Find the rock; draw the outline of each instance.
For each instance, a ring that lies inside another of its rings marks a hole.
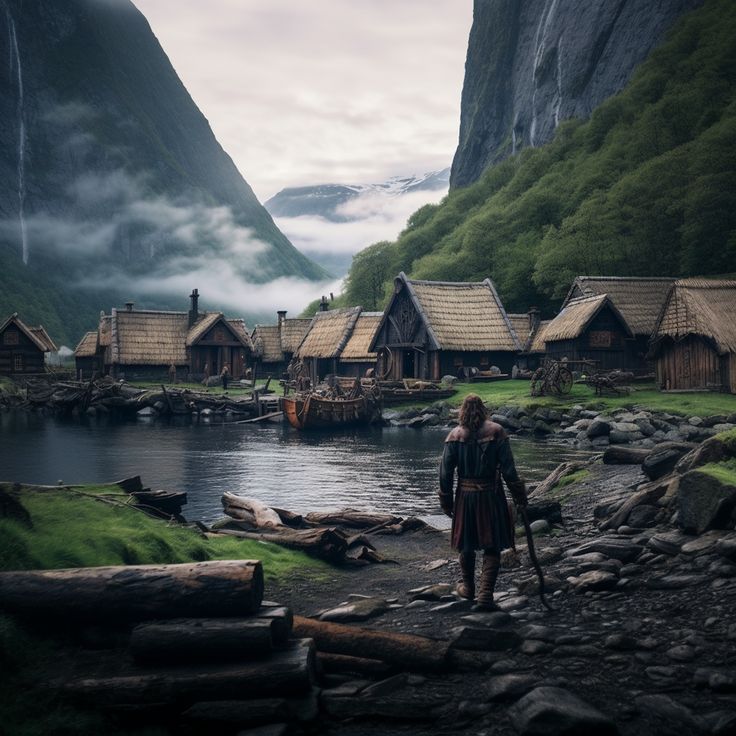
[[[528,605],[528,598],[525,596],[515,596],[496,601],[499,608],[504,612],[513,611],[523,608]]]
[[[692,444],[670,442],[661,444],[645,458],[642,464],[642,470],[649,479],[655,480],[668,474],[674,470],[677,464],[688,452],[692,450]]]
[[[696,657],[696,653],[692,646],[686,645],[678,645],[671,648],[666,651],[666,656],[674,661],[683,662],[692,662]]]
[[[578,556],[590,552],[598,552],[602,554],[606,557],[617,559],[624,563],[630,562],[634,561],[643,550],[641,546],[634,543],[631,539],[611,536],[604,536],[581,545],[570,553],[573,556]]]
[[[511,628],[492,628],[488,627],[478,628],[463,626],[453,630],[450,646],[457,649],[463,649],[487,651],[502,651],[514,648],[521,643],[521,636]]]
[[[689,539],[681,533],[676,531],[674,532],[662,533],[652,536],[647,543],[647,547],[659,553],[673,556],[679,554],[682,546]]]
[[[723,528],[730,523],[732,514],[736,508],[736,486],[725,483],[709,474],[698,470],[693,470],[688,472],[681,478],[678,493],[678,522],[682,529],[688,532],[699,534],[711,528]]]
[[[577,592],[608,590],[615,588],[619,580],[618,576],[611,572],[600,570],[592,570],[584,573],[577,577],[571,576],[566,579]]]
[[[157,415],[157,411],[151,406],[147,406],[137,411],[137,416],[144,417],[151,417]]]
[[[463,616],[461,620],[471,624],[479,625],[496,628],[511,625],[514,621],[513,617],[508,613],[501,611],[495,611],[491,612],[481,612]]]
[[[706,533],[700,536],[690,540],[683,544],[680,551],[684,554],[696,556],[713,550],[719,540],[725,533],[721,531],[715,530]]]
[[[521,736],[563,736],[563,734],[596,734],[596,736],[612,736],[618,733],[618,729],[610,718],[599,711],[567,690],[561,688],[544,686],[536,688],[521,698],[508,712],[513,726]]]
[[[538,560],[541,565],[550,564],[555,562],[561,559],[563,555],[563,549],[560,547],[545,547],[538,550],[537,553]]]
[[[389,605],[386,600],[379,598],[368,598],[364,599],[354,600],[324,612],[319,616],[320,620],[338,622],[363,621],[382,614],[389,610]]]
[[[683,474],[690,470],[712,462],[718,462],[736,456],[736,438],[732,439],[725,439],[721,437],[711,437],[682,457],[675,467],[676,472]]]
[[[642,449],[617,446],[610,447],[603,453],[603,464],[641,464],[650,453],[648,449]]]
[[[686,707],[666,695],[658,694],[638,696],[635,700],[636,706],[643,715],[651,717],[652,723],[656,728],[657,736],[681,736],[685,734],[694,736],[698,734],[707,732],[707,725],[704,719],[696,716]]]
[[[524,641],[520,648],[520,652],[528,656],[533,656],[550,653],[554,648],[551,643],[540,641],[542,640],[529,639]]]
[[[587,428],[586,433],[589,439],[593,439],[602,436],[607,436],[611,430],[611,423],[603,418],[596,417]]]
[[[530,691],[537,685],[538,679],[532,675],[518,674],[508,674],[490,678],[486,685],[486,696],[489,701],[502,701],[507,702],[516,700]]]
[[[431,608],[430,612],[438,612],[467,611],[474,605],[473,601],[465,599],[461,599],[439,604]]]
[[[718,554],[731,560],[736,561],[736,536],[728,537],[729,538],[719,539],[716,543],[716,550]]]
[[[551,527],[549,523],[546,519],[539,519],[530,523],[530,529],[533,534],[546,534],[551,531]]]
[[[632,509],[628,517],[627,521],[630,526],[636,528],[647,528],[652,526],[656,523],[656,519],[660,511],[659,507],[643,504]]]
[[[409,594],[412,601],[418,600],[435,601],[439,601],[445,596],[450,595],[454,592],[455,586],[450,584],[433,584],[410,590]]]
[[[422,569],[429,571],[433,571],[441,568],[447,565],[450,561],[446,559],[437,559],[426,564]]]
[[[647,587],[656,590],[676,590],[695,585],[705,582],[705,578],[701,575],[668,575],[663,577],[654,579],[647,581]]]
[[[550,523],[561,523],[562,519],[561,506],[559,502],[555,501],[535,501],[527,505],[527,512],[529,520],[533,522],[544,519]]]
[[[554,428],[544,421],[539,420],[535,422],[533,429],[534,434],[539,435],[546,435],[554,433]]]
[[[609,635],[604,642],[604,648],[620,651],[631,651],[639,648],[637,641],[635,638],[627,634],[618,633]]]
[[[538,625],[534,623],[523,628],[519,633],[525,639],[531,639],[554,643],[559,637],[558,632],[554,629],[548,626]]]

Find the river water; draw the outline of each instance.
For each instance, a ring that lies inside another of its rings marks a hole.
[[[364,428],[325,433],[300,433],[283,424],[242,425],[220,421],[106,420],[67,420],[22,413],[0,413],[0,480],[44,484],[105,482],[139,474],[147,487],[187,491],[186,518],[209,522],[222,515],[220,499],[224,490],[257,498],[269,505],[300,512],[350,507],[359,509],[427,517],[437,514],[437,471],[447,428]],[[519,473],[528,481],[538,481],[560,462],[584,454],[554,442],[512,438],[512,445]]]

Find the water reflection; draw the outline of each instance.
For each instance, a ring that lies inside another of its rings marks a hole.
[[[60,479],[68,483],[103,482],[139,473],[148,486],[188,491],[187,517],[209,521],[220,515],[220,498],[224,490],[249,495],[272,505],[300,512],[348,506],[366,510],[389,511],[401,514],[436,514],[437,467],[447,429],[365,428],[332,433],[302,434],[280,423],[259,426],[185,420],[168,422],[135,420],[124,422],[108,420],[70,421],[19,413],[0,415],[0,478],[31,483],[55,483]],[[525,479],[538,480],[558,463],[580,453],[563,446],[512,437],[517,466]]]

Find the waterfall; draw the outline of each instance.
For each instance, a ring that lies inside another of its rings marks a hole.
[[[559,126],[561,103],[562,105],[562,44],[563,36],[561,35],[557,43],[557,98],[554,111],[554,118],[555,128]]]
[[[532,100],[532,119],[530,127],[530,145],[534,147],[536,139],[537,118],[536,105],[537,84],[536,83],[536,70],[543,57],[546,44],[547,36],[550,24],[555,12],[559,0],[546,0],[535,35],[534,56],[532,70],[532,85],[533,89]]]
[[[18,44],[15,24],[8,8],[6,8],[11,43],[10,72],[11,78],[15,67],[17,71],[18,103],[18,121],[19,133],[17,174],[18,172],[18,187],[19,215],[22,243],[22,259],[24,264],[28,263],[29,251],[24,209],[26,192],[25,187],[25,147],[26,141],[24,111],[24,92],[22,68]]]

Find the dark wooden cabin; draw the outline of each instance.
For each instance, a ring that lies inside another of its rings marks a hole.
[[[98,343],[98,337],[99,331],[92,331],[85,334],[75,349],[74,353],[76,373],[78,380],[88,380],[102,375],[104,366],[103,365],[102,353]]]
[[[607,295],[604,294],[569,300],[561,311],[544,329],[543,337],[545,344],[547,357],[558,360],[566,359],[570,361],[592,361],[596,370],[604,371],[629,369],[627,362],[627,342],[634,338],[626,321]]]
[[[539,309],[531,308],[526,314],[508,314],[509,319],[520,343],[521,349],[516,364],[520,370],[535,370],[541,363],[546,353],[546,349],[543,337],[544,330],[551,320],[541,320]]]
[[[572,300],[587,296],[601,295],[606,294],[625,320],[631,330],[632,336],[624,345],[625,356],[624,363],[626,370],[639,374],[653,373],[654,368],[652,363],[647,357],[649,343],[665,301],[675,279],[667,277],[622,277],[578,276],[573,283],[563,304],[562,309]]]
[[[278,321],[276,325],[256,325],[251,337],[253,343],[256,368],[258,375],[279,377],[283,375],[296,350],[306,334],[311,323],[311,319],[287,319],[285,310],[277,312]]]
[[[343,309],[318,311],[312,320],[309,329],[297,349],[295,356],[307,366],[312,383],[316,385],[328,375],[339,375],[339,359],[350,338],[361,311],[361,306]]]
[[[650,356],[655,360],[657,381],[663,390],[715,390],[736,393],[736,280],[683,279],[673,284],[661,313],[652,339]]]
[[[46,331],[43,326],[33,327],[28,326],[19,318],[17,313],[12,313],[0,327],[0,375],[19,375],[40,374],[45,372],[45,353],[54,352],[58,349]]]
[[[510,374],[521,346],[491,280],[459,283],[411,280],[402,272],[395,280],[394,291],[369,349],[378,353],[377,374],[390,380],[408,378],[438,380],[444,375],[462,375],[467,368],[487,370],[496,365],[503,373]]]

